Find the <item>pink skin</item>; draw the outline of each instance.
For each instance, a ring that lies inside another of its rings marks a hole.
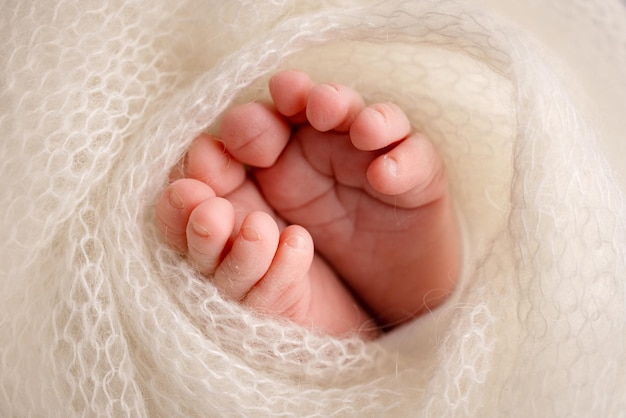
[[[158,225],[169,244],[187,255],[193,264],[227,297],[240,302],[260,313],[285,318],[336,336],[358,334],[366,339],[376,337],[382,328],[391,328],[440,305],[455,287],[459,269],[459,236],[451,206],[443,162],[426,136],[412,132],[407,116],[393,103],[379,103],[367,106],[359,94],[344,85],[314,84],[305,72],[287,71],[276,74],[268,83],[274,104],[251,103],[232,108],[224,116],[220,130],[221,141],[203,133],[194,141],[187,155],[183,178],[173,181],[164,192],[156,207]],[[244,164],[252,167],[247,173]]]

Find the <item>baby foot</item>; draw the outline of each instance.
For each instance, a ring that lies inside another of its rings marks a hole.
[[[263,314],[287,318],[299,324],[339,336],[357,333],[364,338],[371,338],[377,334],[376,326],[333,272],[319,256],[314,256],[313,242],[307,230],[297,225],[286,225],[267,204],[252,181],[247,176],[243,165],[230,157],[219,141],[207,135],[200,135],[189,149],[184,170],[185,178],[176,180],[166,188],[157,204],[156,211],[157,224],[169,245],[185,254],[201,273],[207,276],[225,297],[242,303]]]
[[[253,167],[253,175],[265,199],[277,214],[288,223],[302,225],[312,236],[317,249],[379,323],[388,326],[396,325],[437,306],[447,297],[455,286],[459,270],[459,237],[449,195],[443,162],[431,142],[420,133],[413,133],[406,115],[395,104],[383,103],[366,106],[361,96],[346,86],[331,84],[315,85],[304,72],[289,71],[276,74],[269,82],[274,108],[256,102],[229,110],[222,121],[221,134],[226,149],[238,160]],[[325,309],[326,303],[320,300],[318,309]]]

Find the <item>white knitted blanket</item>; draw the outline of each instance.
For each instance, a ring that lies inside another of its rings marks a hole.
[[[266,0],[66,0],[43,2],[0,0],[0,417],[81,416],[227,417],[234,416],[613,417],[626,416],[626,241],[623,193],[626,176],[626,8],[620,0],[411,0]],[[332,339],[280,322],[260,317],[224,299],[181,258],[164,245],[152,223],[154,204],[173,167],[196,134],[215,125],[223,111],[235,102],[266,97],[266,79],[279,68],[303,68],[317,80],[351,84],[370,100],[394,100],[407,111],[415,127],[430,135],[444,156],[465,235],[463,283],[445,306],[375,342]]]

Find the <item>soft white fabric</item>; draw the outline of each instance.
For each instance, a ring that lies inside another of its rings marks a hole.
[[[624,181],[626,77],[626,11],[619,0],[329,1],[284,0],[82,1],[35,2],[12,0],[0,2],[0,273],[0,416],[258,416],[617,417],[626,415],[624,201],[616,179]],[[279,68],[304,68],[317,80],[352,84],[370,100],[394,100],[407,110],[414,125],[434,139],[446,161],[465,236],[464,278],[453,299],[442,308],[373,343],[319,336],[286,323],[265,319],[223,299],[179,257],[164,246],[152,222],[154,204],[172,167],[198,132],[213,127],[231,103],[265,97],[267,77]]]

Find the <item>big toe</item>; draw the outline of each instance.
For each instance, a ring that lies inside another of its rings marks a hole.
[[[220,128],[220,135],[226,149],[240,162],[257,167],[269,167],[275,162],[291,137],[291,125],[271,106],[256,102],[239,105],[231,109],[224,115]]]

